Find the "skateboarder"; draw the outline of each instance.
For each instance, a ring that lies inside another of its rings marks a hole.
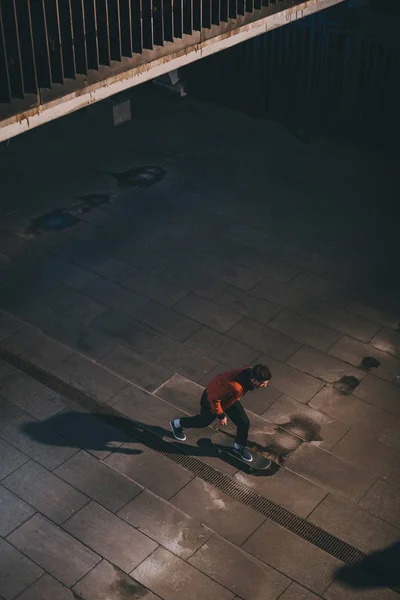
[[[185,428],[203,428],[210,425],[217,417],[221,426],[226,426],[229,418],[237,427],[236,438],[232,450],[244,460],[249,462],[253,460],[251,453],[246,449],[246,445],[250,426],[250,421],[240,401],[239,401],[247,392],[267,385],[272,376],[268,367],[262,364],[257,364],[252,367],[245,367],[224,373],[214,378],[208,385],[202,395],[200,405],[200,413],[192,417],[184,417],[171,420],[170,424],[174,437],[180,441],[186,441]]]

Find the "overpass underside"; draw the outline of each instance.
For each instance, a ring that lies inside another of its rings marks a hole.
[[[293,21],[340,3],[345,0],[84,0],[0,0],[0,142],[30,129],[214,53]]]

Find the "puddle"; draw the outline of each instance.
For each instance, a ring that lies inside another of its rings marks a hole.
[[[359,368],[364,369],[362,370],[368,371],[373,368],[377,368],[381,365],[380,361],[373,357],[364,357],[360,364]]]
[[[162,167],[152,166],[143,166],[145,167],[134,168],[121,173],[111,173],[109,174],[117,180],[119,187],[135,187],[146,188],[156,184],[164,178],[167,172]]]
[[[343,376],[340,380],[334,383],[333,386],[340,394],[345,395],[350,395],[352,392],[360,383],[359,379],[354,376]]]

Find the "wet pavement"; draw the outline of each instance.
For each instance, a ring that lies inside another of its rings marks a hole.
[[[132,92],[132,122],[113,129],[108,104],[97,105],[16,138],[0,148],[0,600],[118,600],[137,599],[252,600],[395,600],[398,572],[400,525],[400,295],[394,198],[395,165],[369,153],[317,139],[304,146],[280,126],[147,86]],[[244,398],[251,422],[250,444],[274,460],[272,469],[258,477],[218,458],[209,441],[214,429],[190,430],[184,450],[198,462],[179,462],[169,431],[169,418],[196,412],[203,388],[217,372],[256,362],[266,362],[273,374],[271,385]],[[288,510],[365,554],[360,566],[347,566],[331,553],[269,518],[219,485],[207,482],[198,464],[242,487]],[[133,424],[169,445],[164,452],[131,433]]]

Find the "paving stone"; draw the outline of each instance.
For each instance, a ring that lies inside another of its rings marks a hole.
[[[26,455],[50,470],[54,469],[74,454],[78,450],[60,436],[45,422],[38,421],[23,415],[1,430],[1,437],[8,442],[20,450]],[[15,468],[25,462],[19,453],[11,457]],[[10,470],[4,474],[7,475],[12,471]],[[7,462],[7,450],[6,452],[6,466]]]
[[[1,593],[5,600],[12,600],[17,597],[20,593],[42,575],[43,571],[38,565],[22,554],[8,542],[0,538],[0,587]]]
[[[1,508],[0,513],[0,535],[5,537],[35,513],[34,509],[14,494],[1,485],[0,486],[0,504]],[[4,480],[2,484],[6,484]]]
[[[211,536],[213,532],[199,522],[147,490],[145,490],[119,511],[118,515],[139,530],[181,558],[187,559],[195,553]]]
[[[158,331],[173,338],[178,341],[184,341],[196,331],[200,328],[200,324],[193,320],[155,302],[149,301],[146,305],[134,311],[135,318]]]
[[[382,351],[390,354],[398,358],[400,357],[400,331],[391,329],[387,327],[384,327],[378,331],[378,332],[373,338],[371,342],[372,346]]]
[[[326,351],[341,338],[341,334],[333,329],[321,325],[306,317],[302,316],[283,310],[269,322],[269,327],[277,330],[301,343],[305,343],[322,351]]]
[[[378,441],[362,435],[354,430],[350,430],[332,451],[334,455],[367,471],[379,475],[395,485],[400,485],[400,451]]]
[[[101,363],[106,367],[132,383],[148,390],[153,390],[157,388],[171,376],[171,372],[164,369],[145,360],[129,348],[120,344],[113,350],[101,359]]]
[[[137,443],[127,443],[122,446],[118,453],[114,453],[104,461],[105,463],[133,480],[139,484],[165,499],[168,499],[175,494],[193,478],[192,474],[163,456]],[[131,453],[138,450],[142,453],[136,454]]]
[[[131,480],[116,471],[83,451],[80,451],[64,463],[54,471],[55,474],[112,512],[117,512],[134,497],[141,492],[142,488]]]
[[[382,325],[396,330],[400,324],[400,312],[390,305],[386,304],[383,302],[374,302],[370,304],[365,304],[358,301],[353,301],[347,306],[348,310],[354,312]]]
[[[323,448],[328,450],[332,448],[345,434],[349,430],[349,426],[303,404],[286,396],[281,396],[277,401],[264,412],[262,416],[270,422],[280,426],[283,429],[301,438],[306,441],[317,443]]]
[[[94,318],[105,311],[106,309],[104,305],[95,301],[81,293],[63,286],[61,286],[47,296],[47,304],[62,317],[67,315],[71,317],[74,317],[79,321],[86,324]]]
[[[400,488],[396,487],[385,481],[378,479],[367,492],[359,502],[359,506],[383,520],[400,528]]]
[[[307,403],[324,385],[323,382],[287,364],[278,361],[269,356],[263,356],[258,359],[258,362],[265,364],[269,367],[272,373],[272,378],[270,386],[276,389],[282,393],[303,403]]]
[[[242,319],[242,316],[234,312],[227,308],[223,308],[208,300],[189,294],[174,305],[174,310],[211,328],[224,333],[228,331],[232,327]]]
[[[137,598],[141,600],[158,600],[159,597],[155,595],[125,573],[113,565],[103,559],[99,564],[80,581],[74,587],[74,592],[81,595],[86,600],[131,600]]]
[[[2,395],[19,408],[34,417],[41,420],[50,417],[59,412],[65,407],[65,403],[59,395],[33,379],[19,372],[17,372],[0,381]]]
[[[373,437],[378,436],[383,432],[391,417],[388,413],[358,398],[353,394],[349,396],[344,395],[328,384],[312,398],[309,403],[310,406],[348,425],[353,428]]]
[[[262,281],[263,277],[260,273],[258,273],[250,267],[244,267],[236,262],[229,261],[219,258],[218,248],[214,256],[202,253],[203,262],[200,265],[204,271],[210,273],[228,283],[244,290],[250,290],[256,285]]]
[[[303,271],[290,280],[290,286],[313,295],[321,296],[330,295],[333,291],[335,287],[330,279],[322,277],[308,271]]]
[[[38,267],[40,271],[52,277],[56,281],[70,288],[78,290],[90,284],[94,280],[96,279],[96,275],[92,271],[82,268],[78,265],[71,262],[63,257],[57,256],[50,256],[52,257],[47,257],[45,261],[41,261]]]
[[[186,600],[189,589],[190,591],[190,598],[194,600],[232,600],[233,594],[201,573],[196,569],[190,565],[163,548],[159,548],[153,554],[131,573],[134,578],[161,597],[165,600]]]
[[[185,345],[163,335],[149,344],[141,350],[141,354],[149,361],[171,372],[175,371],[181,373],[194,380],[201,379],[209,371],[215,367],[216,361]]]
[[[239,471],[233,476],[240,482],[276,503],[303,517],[307,517],[311,512],[321,501],[326,496],[327,492],[309,481],[286,468],[280,468],[277,472],[270,476],[261,477],[255,477]]]
[[[400,417],[400,390],[393,385],[373,375],[367,375],[363,382],[353,391],[354,395],[363,400],[377,407],[382,409],[395,416]]]
[[[334,570],[340,566],[340,562],[323,551],[276,524],[270,521],[266,521],[243,545],[243,549],[255,556],[269,565],[313,591],[322,594],[334,578]]]
[[[217,294],[212,300],[219,305],[231,310],[236,313],[265,325],[280,311],[279,307],[275,304],[267,301],[247,291],[232,286],[228,286]]]
[[[217,535],[215,535],[204,544],[188,562],[195,567],[245,600],[276,600],[288,586],[291,580],[253,557]]]
[[[302,444],[289,458],[285,466],[289,469],[311,481],[324,489],[337,493],[354,501],[358,501],[374,482],[376,480],[376,476],[354,466],[323,450],[309,444]]]
[[[345,336],[329,350],[329,354],[335,357],[351,364],[359,368],[363,368],[363,359],[370,357],[378,360],[380,364],[377,368],[371,368],[372,373],[388,381],[393,381],[400,373],[400,361],[388,354],[361,342]]]
[[[105,278],[118,283],[123,282],[136,272],[137,272],[137,269],[131,265],[116,259],[108,255],[104,256],[100,256],[99,254],[85,254],[81,250],[78,252],[72,252],[68,256],[70,260],[99,275]]]
[[[155,391],[155,395],[178,408],[189,414],[195,414],[198,412],[200,405],[200,401],[204,388],[193,381],[179,374],[175,374],[165,382]]]
[[[20,321],[6,314],[6,313],[0,312],[0,340],[4,340],[15,333],[24,326]]]
[[[233,339],[206,327],[203,327],[187,339],[185,343],[189,346],[209,356],[218,361],[225,363],[230,363],[233,365],[243,365],[250,364],[256,360],[260,353],[259,351],[240,343]]]
[[[289,586],[289,587],[283,594],[280,598],[280,600],[319,600],[320,596],[316,596],[316,595],[305,588],[301,586],[294,582]]]
[[[28,556],[52,575],[67,586],[73,585],[77,580],[81,578],[100,561],[100,557],[79,542],[59,527],[53,524],[41,515],[36,514],[8,536],[8,540],[18,549]]]
[[[386,523],[380,519],[375,517],[361,508],[348,501],[330,493],[316,508],[307,519],[344,541],[358,548],[365,553],[369,553],[392,544],[398,539],[400,533],[400,529]]]
[[[22,415],[22,411],[16,406],[7,400],[2,396],[0,396],[0,431],[4,427],[10,423],[15,419]]]
[[[268,354],[272,354],[278,359],[284,361],[296,352],[300,348],[300,344],[293,339],[272,329],[261,325],[248,319],[244,319],[230,330],[228,335],[239,341],[244,343],[261,352]]]
[[[398,600],[398,594],[387,589],[379,587],[374,589],[362,589],[354,588],[356,589],[349,588],[347,584],[343,584],[337,581],[336,581],[324,592],[324,597],[327,600]]]
[[[14,447],[8,444],[7,442],[0,438],[0,480],[7,476],[20,466],[29,460],[27,456],[23,454]]]
[[[32,327],[26,326],[8,338],[5,342],[6,347],[28,359],[34,362],[43,368],[51,370],[56,363],[65,359],[72,354],[72,350],[66,346],[47,336]]]
[[[210,298],[226,287],[227,283],[220,278],[214,276],[200,268],[186,265],[178,267],[173,265],[169,262],[167,269],[160,272],[160,274],[180,287],[188,290],[198,295],[206,298]]]
[[[33,584],[24,592],[18,598],[18,600],[78,600],[71,590],[64,586],[48,574],[45,574]]]
[[[128,313],[132,313],[146,304],[146,299],[123,286],[113,282],[98,275],[96,279],[86,286],[82,287],[81,292],[98,302],[116,310],[124,311]]]
[[[346,310],[340,306],[332,303],[324,302],[319,305],[307,315],[314,320],[359,340],[365,342],[369,342],[375,335],[382,326],[372,321],[354,313]]]
[[[139,269],[122,280],[122,285],[146,297],[167,307],[170,307],[187,295],[188,291],[158,276],[144,270]]]
[[[307,313],[314,308],[317,300],[310,295],[302,291],[295,289],[289,285],[269,279],[266,279],[252,289],[252,292],[262,298],[278,305],[282,308],[301,314]]]
[[[131,571],[144,560],[157,548],[157,544],[106,509],[95,503],[91,502],[63,524],[63,528],[100,555],[107,559],[127,573]]]
[[[88,359],[77,354],[76,353],[55,365],[53,371],[56,375],[68,383],[78,388],[93,397],[105,402],[127,385],[127,382]]]
[[[243,505],[212,486],[196,478],[177,493],[170,501],[174,505],[234,543],[240,545],[265,519],[262,515]]]
[[[59,525],[90,501],[88,498],[41,466],[30,460],[2,481],[4,486],[22,498],[32,506],[53,521]]]
[[[308,346],[304,346],[288,360],[289,364],[309,374],[322,379],[330,383],[338,382],[342,377],[347,376],[355,377],[360,381],[365,378],[366,373],[350,365]]]

